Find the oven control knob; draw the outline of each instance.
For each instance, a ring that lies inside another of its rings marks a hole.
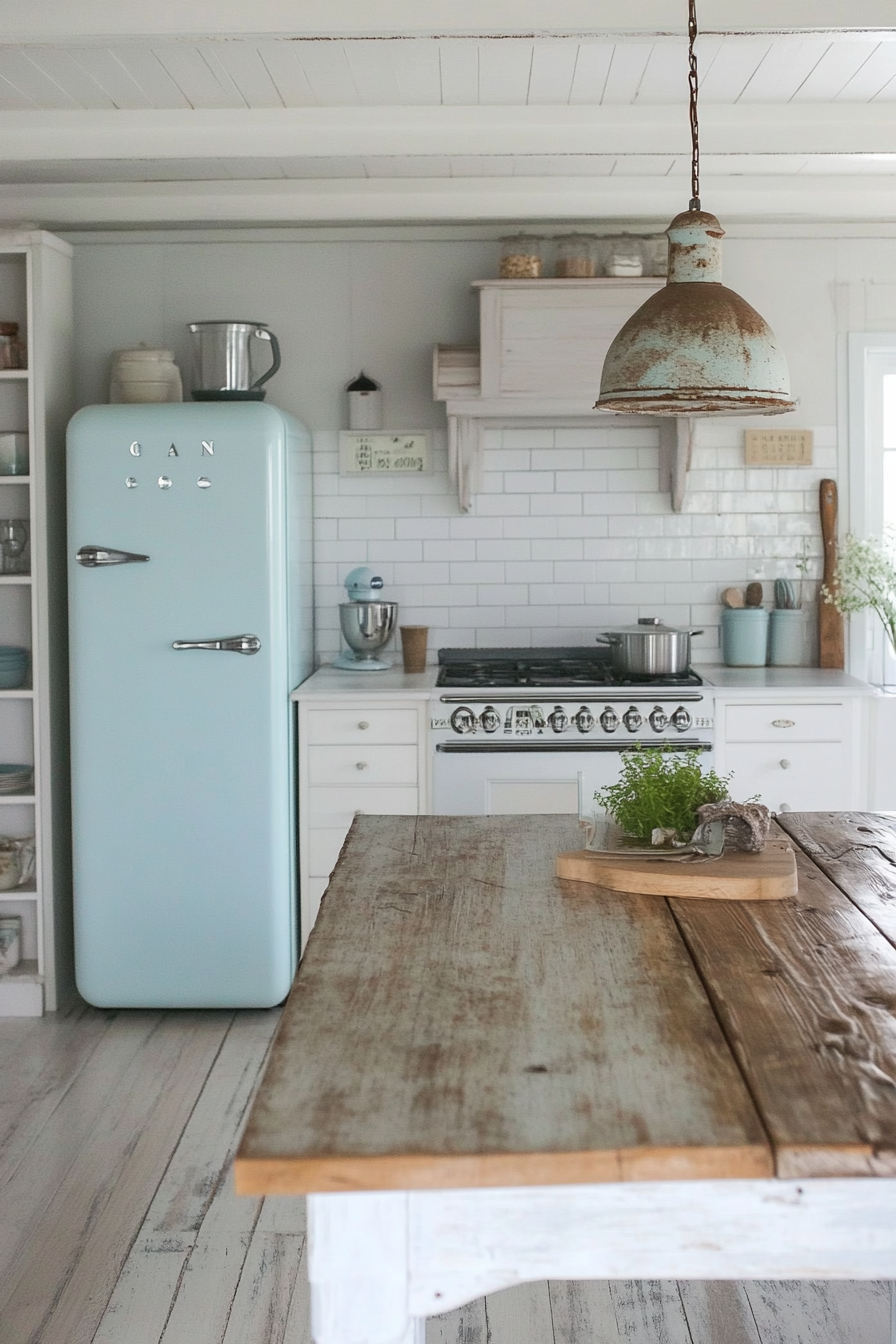
[[[569,721],[567,716],[561,707],[557,706],[548,717],[548,722],[550,726],[555,733],[562,733],[569,725]]]
[[[656,732],[661,732],[666,728],[668,721],[667,715],[660,706],[656,706],[649,716],[649,721],[652,729]]]
[[[623,722],[627,730],[632,733],[636,731],[641,727],[643,720],[641,715],[635,707],[631,706],[623,716]]]
[[[614,710],[608,706],[604,710],[600,716],[600,724],[603,730],[608,733],[614,732],[619,724],[619,720]]]
[[[494,707],[489,705],[485,707],[480,716],[480,723],[483,730],[487,733],[494,733],[501,725],[500,715]]]
[[[474,731],[476,724],[476,718],[471,709],[467,707],[463,706],[453,711],[450,718],[451,727],[456,733],[463,734],[468,734]]]
[[[590,731],[594,726],[594,717],[588,708],[583,705],[574,717],[574,721],[579,731],[583,733]]]
[[[680,732],[686,731],[691,725],[691,717],[687,710],[680,705],[674,712],[671,717],[671,722],[675,729]]]

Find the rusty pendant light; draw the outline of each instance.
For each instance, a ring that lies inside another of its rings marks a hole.
[[[725,233],[715,216],[702,210],[699,197],[698,86],[694,45],[697,33],[695,0],[689,0],[689,106],[692,149],[690,209],[676,216],[668,228],[669,256],[666,287],[650,297],[623,326],[611,345],[604,362],[597,408],[637,414],[701,415],[776,414],[794,409],[785,357],[766,321],[741,297],[721,284],[721,240]]]

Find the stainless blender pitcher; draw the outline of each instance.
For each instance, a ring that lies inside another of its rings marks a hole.
[[[263,323],[244,321],[205,321],[188,324],[193,343],[193,399],[198,401],[215,400],[263,400],[266,395],[263,386],[278,370],[281,362],[279,344],[276,337]],[[255,377],[250,354],[250,342],[253,338],[271,344],[272,365],[261,376]]]

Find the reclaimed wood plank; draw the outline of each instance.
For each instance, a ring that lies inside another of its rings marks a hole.
[[[554,879],[553,857],[577,838],[576,822],[566,817],[360,817],[355,820],[301,966],[236,1163],[238,1187],[244,1194],[725,1176],[769,1176],[770,1157],[760,1122],[665,903]]]
[[[488,1344],[518,1344],[519,1340],[552,1341],[553,1329],[550,1294],[547,1281],[525,1283],[488,1295],[485,1300],[485,1310]]]
[[[585,1341],[598,1341],[602,1344],[612,1344],[620,1338],[609,1280],[551,1280],[549,1286],[554,1344],[581,1344]]]
[[[763,1344],[835,1344],[889,1344],[889,1293],[887,1284],[878,1282],[842,1282],[790,1280],[786,1281],[748,1281],[743,1284]]]
[[[304,1277],[304,1238],[290,1235],[260,1234],[256,1232],[252,1239],[223,1336],[221,1344],[293,1344],[296,1335],[287,1332],[291,1305],[299,1276]]]
[[[773,1145],[778,1176],[896,1175],[896,1019],[896,952],[849,899],[800,851],[798,895],[784,902],[735,905],[670,900],[670,905],[761,1114]]]
[[[453,1311],[428,1318],[425,1325],[425,1344],[488,1344],[488,1330],[485,1312],[485,1298],[479,1298]]]
[[[743,1284],[733,1280],[680,1280],[677,1284],[693,1344],[767,1344],[761,1337]]]
[[[888,940],[896,946],[896,818],[879,814],[859,812],[838,813],[787,813],[778,818],[779,824],[797,842],[822,870],[872,922]]]
[[[108,1303],[144,1213],[202,1087],[231,1017],[220,1013],[191,1013],[186,1031],[182,1015],[165,1015],[119,1077],[114,1093],[108,1097],[31,1238],[26,1243],[2,1286],[2,1321],[10,1339],[27,1344],[90,1344]]]
[[[185,1268],[187,1257],[183,1251],[156,1251],[129,1256],[121,1271],[91,1344],[159,1344]]]

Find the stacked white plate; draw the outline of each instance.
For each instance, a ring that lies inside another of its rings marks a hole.
[[[32,785],[34,772],[33,766],[25,764],[0,764],[0,794],[5,794],[28,791]]]

